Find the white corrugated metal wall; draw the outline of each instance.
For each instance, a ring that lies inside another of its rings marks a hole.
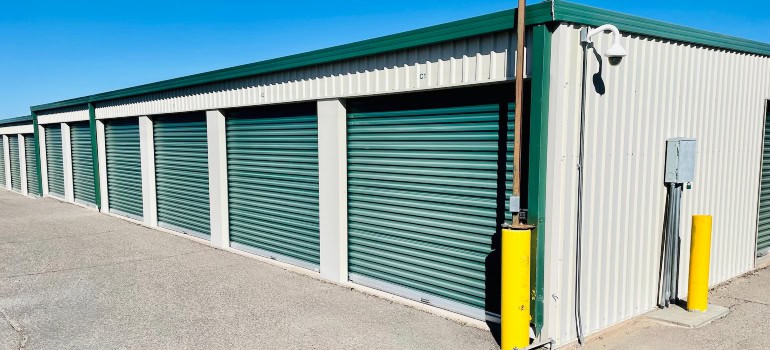
[[[38,123],[42,125],[43,124],[60,123],[89,120],[89,112],[87,106],[82,106],[68,107],[37,112],[38,118]]]
[[[96,115],[98,119],[226,108],[336,98],[416,91],[504,81],[513,79],[515,60],[516,36],[514,31],[504,31],[452,41],[355,59],[262,75],[253,77],[114,100],[96,105]],[[530,51],[525,49],[525,55]]]
[[[624,34],[622,43],[629,53],[619,66],[610,66],[602,55],[601,75],[606,91],[601,95],[592,81],[600,66],[595,56],[590,53],[586,123],[584,202],[583,274],[582,283],[584,331],[588,334],[653,309],[656,305],[660,250],[666,194],[663,179],[665,140],[671,137],[693,137],[697,139],[698,155],[694,188],[683,193],[681,237],[682,245],[680,285],[686,294],[689,254],[690,218],[692,214],[712,214],[714,218],[710,283],[714,285],[751,269],[755,260],[756,216],[765,101],[770,97],[770,58]],[[564,24],[554,32],[552,51],[548,150],[546,230],[549,239],[546,266],[547,334],[564,344],[576,338],[574,314],[575,229],[578,143],[582,57],[578,27]],[[596,37],[595,46],[601,54],[611,43],[611,35]]]

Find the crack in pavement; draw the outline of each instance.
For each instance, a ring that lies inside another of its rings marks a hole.
[[[20,277],[34,276],[48,274],[81,270],[110,266],[115,266],[128,263],[143,262],[147,261],[160,260],[171,259],[182,256],[203,252],[210,250],[208,249],[203,249],[195,251],[167,256],[142,258],[116,262],[79,267],[47,271],[37,272],[25,274],[6,276],[1,279],[8,279]]]
[[[740,298],[729,296],[718,296],[724,298],[732,299],[744,302],[742,305],[749,303],[757,304],[765,306],[770,306],[770,303],[763,302],[759,301],[751,300]]]
[[[60,236],[52,238],[36,240],[18,241],[4,242],[0,242],[0,246],[7,245],[17,244],[30,243],[50,241],[56,240],[67,239],[75,237],[79,237],[99,235],[109,233],[116,232],[119,230],[107,230],[109,231],[104,231],[86,234],[76,234],[72,235]]]
[[[18,324],[12,320],[8,314],[4,309],[0,308],[0,312],[3,316],[5,320],[14,331],[19,335],[19,339],[18,348],[20,350],[26,349],[26,346],[29,338],[25,330]]]

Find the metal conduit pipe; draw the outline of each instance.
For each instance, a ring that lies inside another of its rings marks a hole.
[[[582,206],[583,184],[584,135],[586,107],[587,81],[587,59],[589,42],[583,39],[581,43],[583,48],[582,69],[581,100],[579,131],[579,150],[577,167],[578,177],[577,189],[576,228],[576,254],[575,261],[576,265],[575,272],[575,326],[579,344],[584,344],[581,310],[581,280],[582,240],[582,218],[583,210]]]

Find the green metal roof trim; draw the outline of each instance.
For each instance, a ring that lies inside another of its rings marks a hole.
[[[718,48],[746,53],[770,56],[770,44],[711,32],[625,14],[584,5],[577,4],[559,0],[554,0],[554,17],[555,21],[590,25],[597,26],[607,23],[615,24],[621,32],[631,33]]]
[[[0,120],[0,127],[14,126],[17,125],[32,124],[32,116],[30,115],[26,115],[28,116],[23,116],[19,117],[4,119]]]
[[[98,102],[211,83],[327,63],[458,39],[478,35],[515,28],[515,10],[506,10],[499,12],[348,44],[197,74],[46,104],[30,107],[33,112]],[[632,33],[748,53],[770,56],[770,44],[753,41],[643,18],[559,0],[553,2],[544,2],[527,6],[527,26],[553,22],[567,22],[596,26],[606,23],[613,23],[623,32]]]
[[[505,10],[499,12],[381,37],[274,59],[202,73],[108,92],[31,107],[31,111],[40,111],[139,95],[239,78],[355,58],[457,39],[515,28],[515,10]],[[550,3],[543,3],[527,7],[533,10],[526,22],[535,22],[550,18]]]

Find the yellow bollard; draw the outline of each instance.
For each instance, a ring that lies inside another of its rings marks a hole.
[[[695,311],[706,312],[708,305],[708,298],[710,255],[712,227],[712,216],[708,215],[693,215],[692,220],[692,231],[688,293],[687,308],[691,311]]]
[[[501,287],[501,349],[505,350],[518,349],[523,349],[529,346],[530,302],[530,259],[531,229],[502,229],[502,255],[501,260],[502,266]]]

